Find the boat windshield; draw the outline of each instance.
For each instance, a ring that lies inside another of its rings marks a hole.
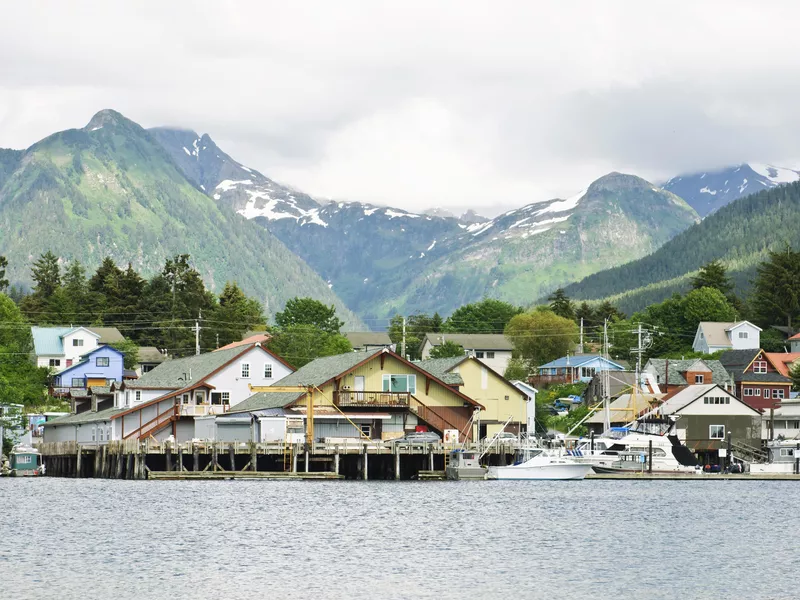
[[[541,454],[542,454],[543,450],[538,448],[527,448],[518,450],[515,454],[515,465],[529,460]]]

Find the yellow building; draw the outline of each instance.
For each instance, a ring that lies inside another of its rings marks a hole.
[[[417,363],[421,368],[447,383],[483,406],[476,423],[474,435],[480,438],[489,437],[500,431],[507,420],[512,419],[504,430],[515,433],[526,430],[527,416],[527,396],[501,375],[475,357],[462,356],[458,357],[424,360]]]
[[[472,433],[468,425],[475,411],[484,407],[455,386],[450,385],[432,373],[402,358],[388,349],[379,349],[366,352],[354,352],[316,359],[274,384],[278,387],[299,386],[314,386],[314,436],[316,440],[360,437],[364,435],[372,439],[391,439],[420,428],[433,430],[443,436],[446,430],[458,430],[460,440],[471,437]],[[295,392],[259,392],[233,408],[231,413],[253,413],[274,409],[284,409],[304,416],[306,395]]]

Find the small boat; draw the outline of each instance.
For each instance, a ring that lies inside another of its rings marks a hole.
[[[449,463],[446,469],[446,476],[448,480],[481,480],[486,479],[487,468],[480,465],[480,457],[477,451],[454,450],[449,453]]]
[[[44,467],[41,454],[37,449],[26,446],[17,446],[12,449],[9,455],[10,470],[9,475],[13,477],[34,476],[44,475]]]
[[[553,454],[541,448],[522,448],[516,451],[514,464],[507,466],[492,466],[488,468],[487,478],[494,480],[579,480],[584,479],[589,474],[593,472],[591,465],[579,463],[571,458]]]

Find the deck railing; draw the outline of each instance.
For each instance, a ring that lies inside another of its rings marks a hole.
[[[362,391],[342,390],[333,393],[334,402],[337,406],[344,407],[408,407],[410,400],[410,393],[406,392]]]
[[[226,412],[229,408],[229,405],[225,404],[202,404],[198,405],[186,404],[179,404],[179,414],[182,416],[202,416],[222,414]]]

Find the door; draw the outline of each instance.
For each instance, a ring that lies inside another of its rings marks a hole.
[[[361,392],[365,391],[365,376],[354,376],[354,391]]]

